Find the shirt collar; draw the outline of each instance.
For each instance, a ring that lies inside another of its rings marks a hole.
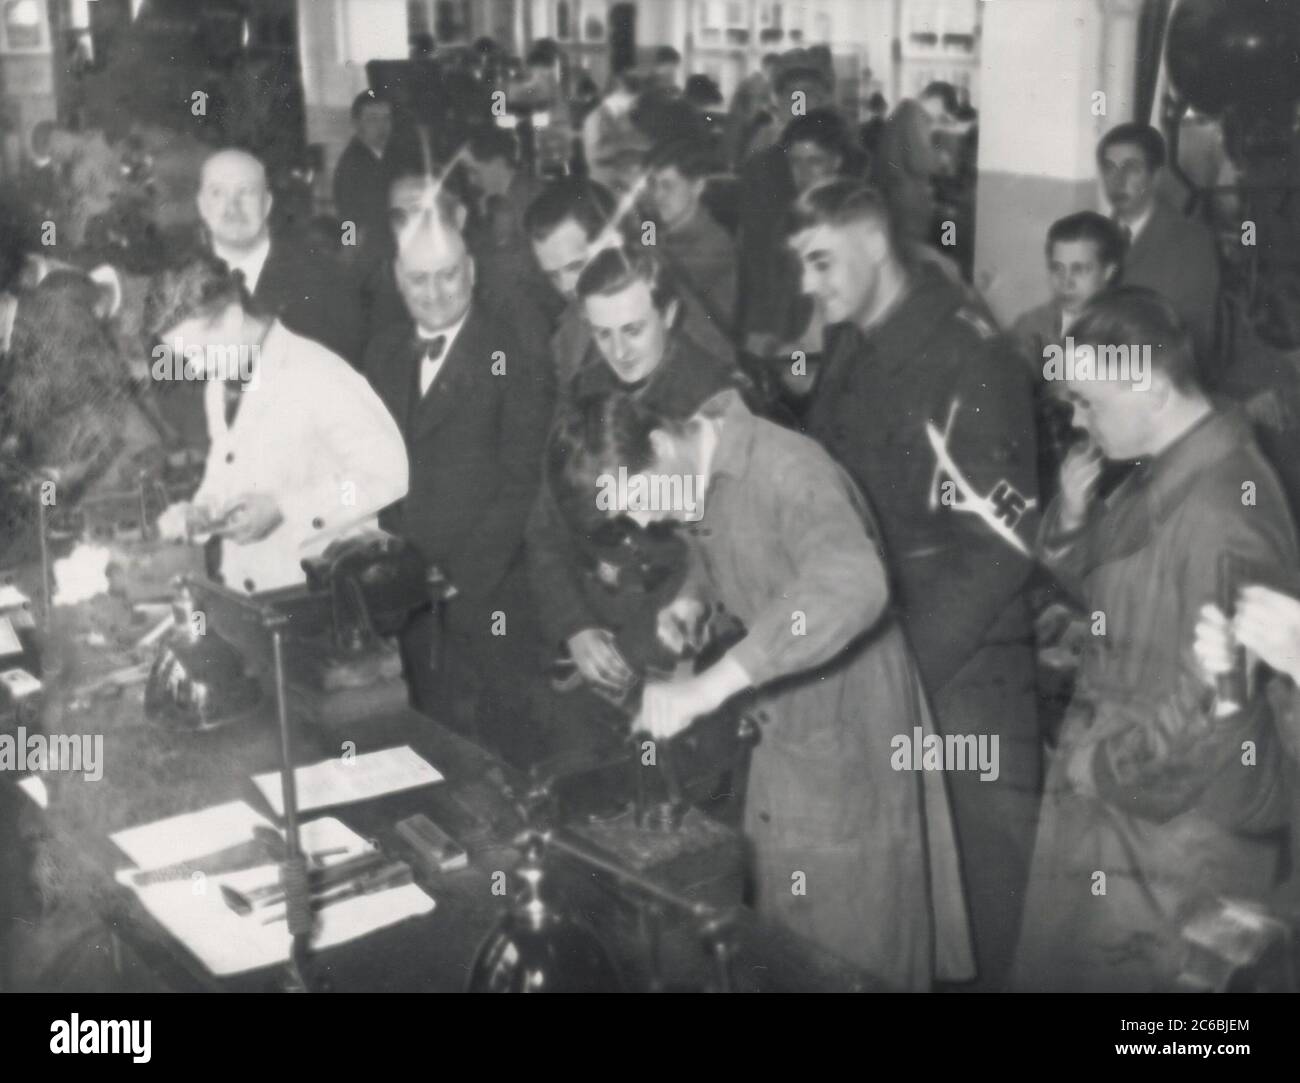
[[[432,331],[416,324],[416,336],[423,341],[430,341],[439,337],[445,337],[445,342],[439,360],[445,359],[450,353],[456,339],[468,318],[472,303],[454,324],[440,330]]]
[[[1121,219],[1121,224],[1127,227],[1130,232],[1130,244],[1135,242],[1149,223],[1155,211],[1156,202],[1154,198],[1146,211],[1140,218],[1131,221]]]
[[[237,254],[225,249],[214,239],[213,246],[214,254],[224,261],[231,270],[242,272],[249,294],[255,293],[266,262],[269,256],[271,243],[269,235],[254,249],[248,253]]]

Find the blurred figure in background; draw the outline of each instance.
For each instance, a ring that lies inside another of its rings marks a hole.
[[[751,153],[751,141],[758,130],[773,126],[779,129],[789,114],[781,105],[777,98],[777,84],[782,65],[780,53],[768,53],[763,56],[759,68],[744,79],[734,92],[727,119],[726,144],[727,161],[738,170]]]
[[[824,105],[791,120],[771,153],[779,156],[780,171],[767,174],[768,189],[761,186],[762,175],[750,174],[742,184],[742,211],[739,247],[740,286],[739,291],[741,344],[752,374],[769,399],[778,398],[797,413],[813,382],[823,348],[824,323],[815,300],[803,292],[798,264],[786,244],[785,229],[795,198],[838,176],[856,160],[848,128],[839,113]],[[793,367],[795,350],[805,357],[800,371]]]
[[[366,90],[354,99],[351,110],[354,134],[338,161],[333,180],[333,193],[336,212],[340,220],[354,222],[360,234],[358,245],[363,244],[371,236],[387,229],[387,194],[392,168],[387,156],[389,142],[393,129],[393,111],[391,102]]]
[[[661,146],[649,156],[648,204],[659,227],[656,237],[657,249],[678,282],[696,297],[725,338],[734,338],[737,287],[736,252],[731,238],[700,201],[710,174],[715,171],[717,163],[712,148],[693,142],[679,141]]]
[[[875,183],[888,200],[900,237],[916,243],[929,244],[932,239],[935,209],[933,183],[940,162],[934,145],[935,123],[946,115],[947,95],[935,90],[920,99],[905,99],[898,103],[883,129],[873,166]]]
[[[641,87],[640,78],[630,70],[613,74],[609,89],[598,106],[589,113],[582,125],[582,143],[589,178],[616,193],[625,186],[620,179],[618,158],[623,149],[632,145],[641,138],[633,125],[631,114]]]

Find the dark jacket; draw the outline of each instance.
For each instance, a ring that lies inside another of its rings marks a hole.
[[[981,987],[999,989],[1011,961],[1023,881],[1028,869],[1041,768],[1036,713],[1033,641],[1025,589],[1032,567],[1026,551],[1033,537],[1032,525],[1019,523],[1036,491],[1036,456],[1031,388],[1023,364],[991,325],[937,267],[917,269],[908,291],[882,323],[866,334],[842,324],[830,335],[829,359],[807,417],[809,428],[853,474],[877,512],[900,614],[941,732],[999,741],[999,776],[986,782],[968,771],[948,773],[970,906]]]
[[[936,271],[922,269],[895,310],[866,336],[848,324],[832,328],[829,362],[817,388],[808,416],[809,430],[851,471],[879,514],[888,561],[897,579],[903,618],[926,684],[933,693],[946,684],[988,643],[1030,642],[1022,591],[1032,564],[978,517],[951,506],[957,489],[947,486],[925,428],[928,421],[942,432],[956,408],[947,445],[955,464],[978,493],[986,495],[1003,481],[1029,502],[1036,496],[1035,442],[1031,392],[1023,365],[984,318],[965,306],[961,291]],[[1034,534],[1020,530],[1027,542]]]
[[[636,529],[623,538],[604,542],[591,519],[584,521],[574,509],[562,509],[547,479],[543,478],[541,490],[527,526],[527,554],[530,579],[547,647],[557,647],[575,633],[588,628],[605,628],[618,633],[626,629],[625,654],[638,654],[637,644],[649,642],[658,608],[670,601],[686,570],[685,553],[679,538]],[[670,342],[668,355],[639,394],[644,403],[675,418],[692,416],[702,403],[724,388],[737,386],[738,372],[678,333]],[[570,398],[617,390],[621,382],[605,362],[594,362],[577,374],[566,393]]]
[[[739,289],[737,320],[741,336],[758,333],[775,335],[781,342],[795,338],[807,323],[810,307],[801,295],[799,263],[786,245],[785,228],[796,193],[782,147],[775,145],[753,156],[745,165],[740,177],[738,261]]]
[[[673,232],[661,231],[659,238],[659,250],[665,261],[684,287],[695,296],[711,319],[728,338],[734,338],[734,323],[737,295],[737,272],[735,247],[732,239],[705,208],[701,207],[692,218]]]
[[[540,461],[553,406],[554,392],[549,360],[477,297],[428,394],[418,395],[419,353],[411,318],[395,322],[374,338],[366,352],[366,374],[405,433],[410,463],[410,486],[407,498],[385,525],[413,541],[426,560],[442,568],[462,595],[481,598],[493,590],[520,554],[524,524],[536,495]],[[499,354],[504,357],[505,371],[493,373]]]
[[[912,99],[905,99],[894,109],[883,129],[879,151],[874,162],[876,183],[885,194],[899,235],[913,241],[927,243],[931,241],[934,212],[933,177],[939,165],[931,140],[930,127],[921,104]]]
[[[360,364],[365,343],[360,291],[358,285],[342,266],[329,255],[314,250],[303,242],[291,237],[273,236],[268,255],[252,298],[263,312],[279,320],[291,331],[319,342],[354,366]]]
[[[345,148],[336,165],[333,181],[333,195],[336,213],[340,221],[353,221],[364,237],[388,230],[388,197],[392,174],[389,157],[377,158],[373,151],[354,137]]]
[[[1023,990],[1147,992],[1170,988],[1183,956],[1179,927],[1197,905],[1218,895],[1263,900],[1283,873],[1293,778],[1279,730],[1269,713],[1250,710],[1217,719],[1190,650],[1200,607],[1218,599],[1221,557],[1229,553],[1264,577],[1296,566],[1296,535],[1280,486],[1239,416],[1212,413],[1159,455],[1138,467],[1106,501],[1093,507],[1082,528],[1066,536],[1057,529],[1058,506],[1050,507],[1043,524],[1043,556],[1055,573],[1079,595],[1086,611],[1106,615],[1105,634],[1088,637],[1046,788],[1017,960],[1016,985]],[[1107,874],[1106,892],[1089,890],[1099,869]]]
[[[1156,200],[1150,219],[1135,239],[1124,257],[1123,281],[1127,284],[1149,287],[1165,296],[1192,331],[1202,372],[1211,387],[1218,381],[1210,355],[1214,340],[1219,282],[1218,257],[1213,236],[1204,225],[1186,217],[1162,201]]]

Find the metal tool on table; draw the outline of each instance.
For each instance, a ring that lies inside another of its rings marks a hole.
[[[310,969],[310,942],[315,926],[315,917],[311,908],[309,872],[302,846],[299,828],[295,771],[292,749],[292,737],[284,682],[283,641],[284,618],[276,613],[267,617],[265,625],[271,637],[274,672],[274,683],[280,741],[280,765],[282,806],[284,810],[286,855],[280,864],[280,880],[285,903],[288,928],[292,940],[282,988],[289,992],[325,991],[323,979],[316,979]]]
[[[284,841],[276,830],[268,826],[259,825],[253,828],[252,838],[206,855],[135,873],[133,879],[135,886],[142,887],[190,879],[195,873],[213,875],[253,868],[279,861],[284,853]]]
[[[330,865],[311,865],[312,855],[308,855],[308,886],[312,911],[319,911],[323,904],[412,882],[411,869],[406,863],[389,858],[377,850],[371,850]],[[223,900],[232,911],[242,916],[284,904],[286,900],[283,883],[278,881],[256,888],[242,891],[225,884],[220,887]],[[286,915],[281,913],[276,916],[282,921]]]
[[[630,808],[639,830],[671,832],[681,829],[687,809],[713,797],[712,786],[721,777],[743,773],[761,730],[746,713],[747,703],[741,698],[698,720],[670,741],[656,741],[647,749],[648,735],[629,732],[629,725],[639,717],[642,690],[648,680],[686,679],[711,665],[744,635],[743,625],[720,605],[703,606],[691,626],[681,626],[683,648],[650,663],[642,651],[644,671],[619,690],[591,686],[591,691],[610,704],[612,739],[585,750],[561,753],[533,766],[532,820],[549,803],[551,816],[562,823],[618,819]]]

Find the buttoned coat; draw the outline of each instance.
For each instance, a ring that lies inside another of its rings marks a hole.
[[[1013,978],[1021,990],[1145,992],[1170,989],[1186,953],[1178,931],[1197,906],[1222,896],[1261,901],[1280,883],[1293,803],[1293,768],[1271,714],[1254,710],[1216,719],[1208,690],[1197,675],[1192,646],[1199,609],[1219,600],[1220,559],[1228,553],[1262,570],[1296,567],[1296,535],[1280,484],[1238,416],[1212,413],[1160,455],[1142,465],[1070,536],[1059,533],[1059,505],[1054,502],[1043,523],[1043,554],[1059,577],[1076,591],[1087,612],[1104,615],[1104,634],[1089,637],[1048,779]]]
[[[935,977],[970,978],[972,961],[949,810],[941,777],[892,768],[893,740],[918,728],[933,733],[930,715],[910,653],[894,616],[874,518],[850,478],[815,442],[750,414],[737,393],[728,390],[705,406],[723,421],[709,473],[702,519],[688,529],[696,562],[692,580],[740,619],[747,633],[728,653],[757,686],[756,707],[763,733],[752,759],[744,822],[755,851],[757,906],[789,927],[901,989],[925,990]]]
[[[293,333],[277,322],[266,335],[232,425],[226,422],[224,381],[209,379],[204,391],[204,405],[210,441],[204,479],[193,500],[219,514],[226,502],[246,492],[273,495],[284,517],[280,525],[263,540],[244,545],[223,542],[221,572],[227,586],[253,594],[305,581],[301,559],[319,554],[334,540],[377,525],[377,513],[407,494],[409,464],[399,429],[367,381],[347,363],[320,344]]]

